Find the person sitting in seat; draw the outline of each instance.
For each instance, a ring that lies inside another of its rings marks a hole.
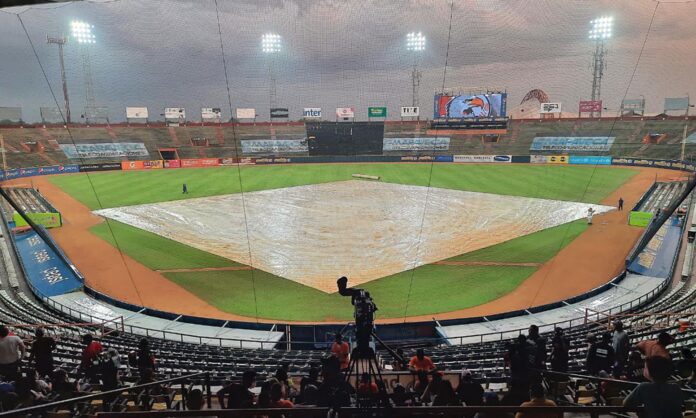
[[[535,384],[531,386],[530,393],[530,400],[521,404],[522,407],[531,406],[556,406],[555,402],[546,398],[544,389],[541,384]],[[554,413],[538,412],[532,413],[520,411],[515,416],[515,418],[562,418],[563,414],[561,413]]]
[[[285,386],[280,383],[274,383],[271,388],[270,397],[271,395],[271,401],[270,408],[293,408],[294,404],[290,401],[285,398]]]
[[[429,374],[436,371],[436,367],[430,357],[426,356],[423,349],[418,349],[415,356],[412,357],[409,363],[409,369],[412,373],[416,374],[420,372],[424,372]]]
[[[342,335],[339,333],[335,333],[335,340],[331,348],[331,352],[339,361],[341,370],[348,369],[350,362],[350,348],[348,343],[344,341]]]
[[[644,406],[644,418],[682,418],[682,405],[684,401],[684,396],[682,390],[678,385],[667,382],[673,370],[672,365],[670,360],[661,356],[653,356],[646,359],[646,366],[648,373],[648,377],[651,382],[641,383],[628,395],[624,401],[624,406],[629,407]]]
[[[231,383],[220,389],[217,393],[218,400],[221,408],[234,409],[250,408],[253,407],[255,395],[250,391],[255,386],[256,376],[256,372],[248,370],[243,373],[241,384],[237,383]],[[225,397],[227,394],[227,402],[225,402]]]

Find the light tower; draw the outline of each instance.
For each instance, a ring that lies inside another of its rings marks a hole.
[[[269,89],[269,111],[276,106],[276,80],[274,64],[275,64],[275,56],[282,51],[282,38],[280,35],[273,33],[267,33],[262,36],[261,45],[262,52],[268,56]]]
[[[49,37],[47,34],[47,44],[54,44],[58,45],[59,57],[60,68],[63,93],[64,97],[65,115],[66,123],[69,124],[71,123],[71,117],[67,84],[64,62],[64,58],[63,47],[67,42],[67,38],[65,36],[59,37]]]
[[[605,16],[590,21],[591,27],[589,34],[589,39],[595,42],[595,48],[593,56],[593,76],[591,98],[592,101],[596,101],[601,100],[601,83],[606,64],[605,60],[606,54],[606,41],[611,37],[612,33],[613,17]]]
[[[80,46],[80,52],[83,70],[85,95],[85,103],[84,116],[87,123],[92,119],[97,117],[97,112],[95,99],[91,66],[91,61],[89,49],[91,45],[96,44],[96,38],[92,31],[94,26],[82,21],[71,21],[71,30],[73,38],[77,41]]]
[[[418,103],[419,87],[422,75],[418,68],[419,60],[421,52],[425,50],[426,38],[421,32],[412,32],[407,34],[406,39],[406,44],[407,50],[412,52],[413,56],[413,67],[411,75],[412,83],[412,107],[418,107]]]

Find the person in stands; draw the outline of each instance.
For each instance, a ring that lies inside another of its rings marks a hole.
[[[482,405],[483,401],[484,390],[481,385],[473,380],[472,373],[468,370],[463,370],[460,376],[460,382],[456,391],[458,398],[467,406],[477,406]]]
[[[418,349],[415,356],[412,357],[409,363],[408,367],[411,372],[417,374],[420,372],[431,373],[436,371],[436,367],[429,356],[426,356],[423,349]]]
[[[84,347],[81,357],[80,369],[86,376],[90,382],[98,382],[99,364],[99,356],[103,350],[102,344],[94,340],[92,334],[85,334],[82,339]]]
[[[53,360],[53,352],[56,347],[56,341],[51,337],[45,335],[45,331],[41,326],[35,330],[35,338],[32,344],[32,348],[31,357],[34,363],[36,371],[38,372],[41,377],[50,376],[52,375],[54,369]]]
[[[358,395],[376,396],[378,393],[378,388],[375,382],[373,382],[369,373],[362,373],[359,384],[357,390]]]
[[[599,375],[600,372],[610,373],[614,362],[614,350],[611,344],[611,336],[608,332],[601,336],[599,342],[592,343],[588,351],[586,368],[591,375]]]
[[[546,367],[547,354],[546,347],[547,342],[546,339],[540,336],[538,326],[533,324],[529,327],[527,340],[533,344],[535,349],[534,352],[533,367],[539,370],[547,368]]]
[[[339,361],[341,370],[348,369],[349,365],[350,357],[350,348],[348,343],[344,341],[342,336],[340,333],[336,333],[334,342],[331,348],[331,352]]]
[[[615,375],[620,375],[627,362],[630,349],[630,343],[628,334],[624,329],[623,323],[617,320],[614,324],[614,330],[612,336],[612,345],[615,355],[615,362],[614,366],[615,370]]]
[[[143,374],[146,369],[150,369],[154,372],[156,370],[155,361],[155,357],[151,352],[149,346],[149,339],[143,338],[139,341],[139,345],[137,355],[137,365],[139,373]]]
[[[641,383],[624,399],[624,406],[629,407],[636,407],[640,405],[644,405],[644,418],[682,418],[682,406],[684,402],[684,396],[682,390],[678,385],[667,382],[672,372],[672,365],[670,360],[662,356],[653,356],[646,359],[646,367],[648,371],[648,377],[651,382]]]
[[[9,329],[4,325],[0,325],[0,375],[2,375],[6,381],[15,381],[21,377],[19,370],[22,360],[26,353],[26,348],[21,338],[15,335],[10,335]]]
[[[188,410],[202,410],[204,402],[203,393],[200,389],[193,389],[188,392],[186,399],[186,405]]]
[[[569,359],[570,341],[564,334],[564,330],[558,326],[555,330],[554,336],[552,340],[552,345],[550,357],[551,370],[556,372],[567,373],[569,365]]]
[[[431,404],[431,406],[460,406],[462,405],[455,392],[450,381],[446,380],[441,380],[438,385],[435,391],[435,395]]]
[[[274,383],[271,388],[270,397],[271,395],[271,401],[270,408],[293,408],[294,404],[290,401],[285,398],[285,386],[280,383]]]
[[[658,338],[654,340],[645,340],[638,343],[636,347],[644,357],[662,357],[671,360],[671,356],[667,348],[673,341],[672,336],[668,333],[663,331],[658,334]],[[648,375],[647,361],[644,368],[643,374],[646,379],[649,379]]]
[[[543,386],[540,384],[533,384],[530,390],[530,400],[521,404],[522,407],[531,406],[556,406],[555,402],[546,398]],[[538,412],[532,413],[520,411],[515,416],[515,418],[558,418],[564,415],[561,413],[554,413]]]
[[[222,409],[234,409],[249,408],[253,407],[255,395],[250,390],[255,387],[256,381],[256,372],[254,371],[248,370],[243,373],[241,383],[231,383],[224,386],[217,392],[218,401]],[[224,401],[227,396],[227,402]]]
[[[679,376],[683,378],[687,378],[691,377],[696,369],[696,360],[693,355],[692,351],[686,347],[681,348],[681,358],[676,364],[676,371]]]

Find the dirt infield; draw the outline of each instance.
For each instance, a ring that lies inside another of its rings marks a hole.
[[[621,196],[627,209],[622,212],[614,211],[594,217],[594,224],[520,285],[516,290],[496,300],[471,308],[447,313],[409,317],[407,321],[442,319],[487,315],[545,304],[578,295],[605,283],[622,270],[624,258],[642,232],[642,228],[627,226],[628,211],[655,180],[666,181],[681,179],[680,173],[670,170],[646,168],[639,168],[639,173],[600,203],[614,206]],[[220,310],[164,277],[160,272],[151,270],[129,257],[89,231],[91,227],[104,221],[84,205],[48,181],[47,177],[35,177],[33,183],[63,215],[63,227],[51,230],[52,236],[84,275],[89,286],[118,300],[165,311],[188,315],[255,322],[279,322],[234,315]],[[404,319],[385,319],[377,322],[399,322]]]

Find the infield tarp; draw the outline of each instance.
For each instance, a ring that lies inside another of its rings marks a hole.
[[[43,296],[55,296],[82,289],[82,282],[72,270],[68,268],[58,255],[54,251],[34,230],[14,236],[16,247],[27,277],[33,287]]]

